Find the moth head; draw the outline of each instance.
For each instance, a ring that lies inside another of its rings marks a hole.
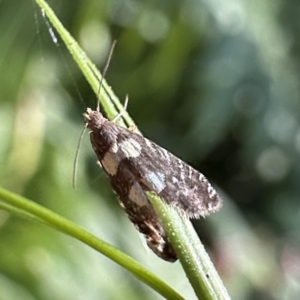
[[[103,123],[103,122],[105,119],[102,114],[98,111],[95,111],[90,108],[87,108],[87,111],[83,114],[86,126],[91,129],[96,128],[100,128]]]

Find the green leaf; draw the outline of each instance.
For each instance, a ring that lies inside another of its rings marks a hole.
[[[116,248],[95,236],[77,225],[53,212],[19,195],[13,193],[1,187],[0,188],[0,198],[4,202],[0,203],[0,208],[23,217],[45,224],[81,241],[109,258],[132,273],[136,277],[158,292],[167,299],[175,299],[182,300],[183,298],[156,276],[133,259]]]

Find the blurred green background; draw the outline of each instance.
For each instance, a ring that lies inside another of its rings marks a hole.
[[[117,39],[117,44],[106,79],[121,100],[129,95],[129,112],[144,135],[174,153],[205,174],[219,190],[224,200],[224,208],[212,217],[193,222],[200,237],[205,243],[220,274],[233,299],[300,299],[300,219],[299,200],[300,164],[299,29],[300,1],[227,0],[179,1],[96,0],[84,1],[49,0],[48,2],[62,22],[102,71],[112,40]],[[96,164],[96,157],[91,148],[87,133],[82,144],[78,167],[77,190],[72,189],[72,172],[75,153],[83,122],[82,114],[88,106],[94,108],[96,98],[59,38],[55,44],[49,25],[34,1],[1,0],[0,8],[0,184],[72,220],[137,259],[188,299],[196,299],[178,262],[172,265],[159,259],[143,246],[143,241],[119,206],[103,173]],[[159,296],[120,267],[81,243],[48,228],[19,218],[0,210],[0,300],[23,299],[162,299]]]

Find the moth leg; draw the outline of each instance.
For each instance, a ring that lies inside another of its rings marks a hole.
[[[127,129],[131,131],[132,132],[136,132],[137,128],[138,127],[134,125],[130,125]]]

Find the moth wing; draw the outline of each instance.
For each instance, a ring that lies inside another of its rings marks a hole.
[[[170,205],[178,208],[185,213],[191,218],[197,218],[208,215],[219,210],[222,205],[222,201],[215,190],[208,181],[205,176],[163,148],[143,137],[137,134],[130,132],[125,129],[120,132],[118,143],[120,145],[125,141],[128,149],[136,155],[130,157],[127,152],[123,157],[126,161],[123,161],[139,181],[145,191],[153,191],[162,198]]]

